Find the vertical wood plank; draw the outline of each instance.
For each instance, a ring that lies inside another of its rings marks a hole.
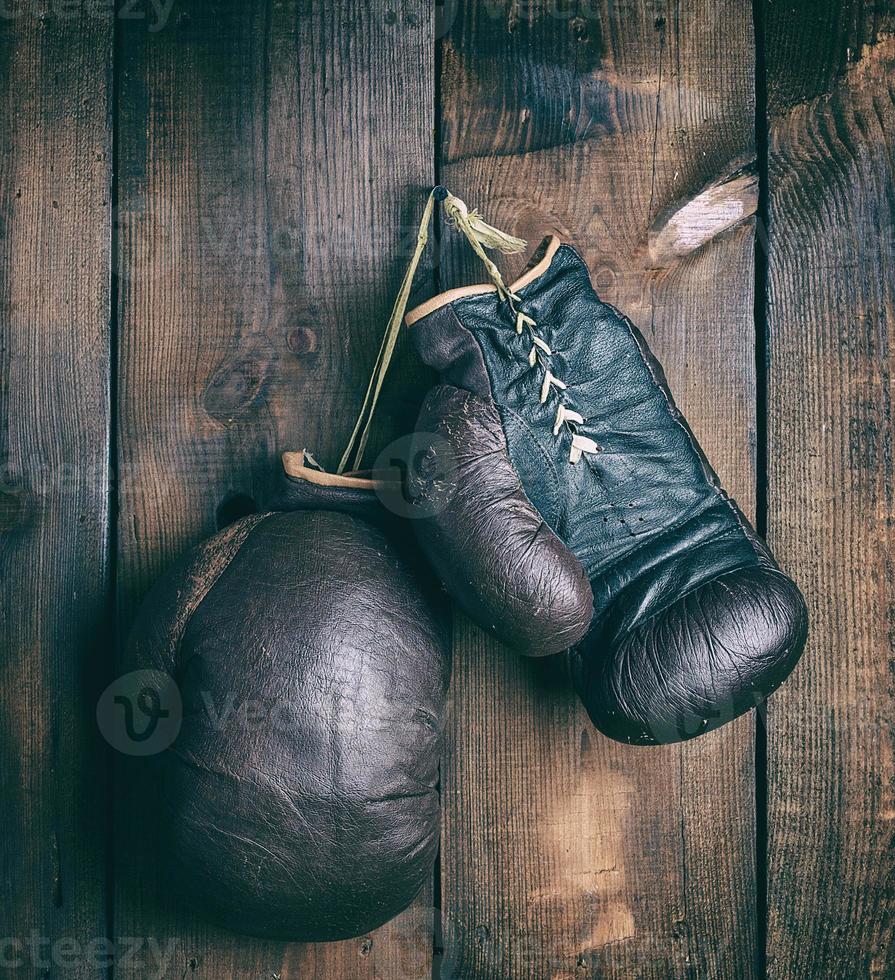
[[[891,3],[799,1],[767,5],[766,39],[770,103],[769,402],[769,534],[777,552],[804,588],[811,616],[810,642],[801,666],[769,706],[768,765],[769,882],[768,976],[888,978],[895,975],[893,866],[895,862],[895,748],[892,724],[895,696],[892,667],[895,492],[892,451],[892,349],[895,326],[895,6]]]
[[[350,433],[407,258],[405,225],[417,219],[423,190],[432,183],[433,56],[431,13],[423,0],[390,5],[273,0],[268,3],[184,2],[165,29],[151,34],[139,23],[124,25],[121,95],[121,422],[120,617],[125,627],[148,584],[178,553],[264,498],[279,465],[279,451],[307,447],[325,464],[334,465]],[[151,932],[161,944],[175,943],[173,975],[203,977],[326,977],[412,978],[429,976],[432,944],[431,894],[423,894],[407,913],[374,934],[344,943],[302,947],[254,941],[219,931],[173,901],[154,874],[151,833],[125,805],[122,819],[116,921],[119,934]],[[399,360],[386,395],[378,443],[413,423],[409,410],[423,380]]]
[[[1,968],[18,976],[101,977],[106,959],[106,756],[93,722],[94,705],[109,667],[109,372],[111,128],[108,108],[113,18],[77,5],[46,14],[28,4],[5,11],[0,23],[0,567],[0,944]]]
[[[551,230],[579,247],[590,267],[599,293],[632,315],[665,365],[673,391],[722,478],[748,512],[754,505],[755,394],[753,296],[754,182],[747,173],[727,182],[754,156],[754,38],[749,7],[731,0],[665,2],[489,3],[468,1],[447,9],[443,48],[441,161],[443,182],[499,225],[536,243]],[[563,679],[550,675],[546,666],[518,660],[464,622],[458,631],[448,750],[443,770],[445,825],[442,852],[445,946],[441,977],[483,978],[676,977],[753,976],[755,879],[752,721],[749,717],[683,747],[633,748],[611,743],[594,730]],[[706,188],[740,210],[742,221],[731,228],[713,212],[698,212],[690,243],[669,231],[668,210],[692,200]],[[443,287],[480,281],[481,271],[451,241]]]

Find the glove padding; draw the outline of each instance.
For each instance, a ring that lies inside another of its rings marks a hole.
[[[585,266],[573,250],[550,238],[506,299],[492,286],[469,287],[438,296],[406,317],[422,359],[440,372],[442,383],[427,397],[416,428],[430,447],[411,477],[411,491],[427,502],[414,523],[420,543],[450,592],[474,619],[526,653],[549,653],[568,645],[574,681],[594,723],[611,738],[638,744],[678,741],[715,728],[765,699],[790,673],[804,647],[808,616],[801,596],[722,488],[670,395],[661,369],[633,324],[595,295]],[[444,504],[432,507],[433,485]]]
[[[409,496],[427,516],[415,522],[422,547],[441,579],[449,584],[452,595],[476,622],[522,653],[532,656],[554,654],[570,648],[587,633],[593,612],[593,595],[584,569],[529,501],[509,458],[500,419],[495,406],[449,384],[434,388],[425,399],[416,428],[429,445],[417,466],[408,471]]]
[[[375,495],[314,487],[291,480],[284,497],[287,506],[339,506],[343,511],[309,509],[249,516],[197,547],[163,577],[147,597],[132,633],[131,663],[173,676],[185,703],[182,730],[171,748],[153,759],[171,882],[219,923],[240,933],[293,941],[321,941],[349,938],[372,930],[402,911],[431,876],[439,838],[438,762],[440,734],[450,666],[446,612],[426,584],[425,568],[416,568],[383,524],[355,518],[352,511],[375,512]]]

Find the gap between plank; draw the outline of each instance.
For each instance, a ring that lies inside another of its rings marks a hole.
[[[434,52],[433,59],[433,126],[432,139],[434,183],[441,184],[442,76],[443,39],[440,35],[437,7],[432,19]],[[432,906],[432,946],[431,969],[432,980],[441,980],[441,965],[444,959],[446,942],[443,929],[441,867],[442,849],[440,840],[433,871]],[[440,207],[436,207],[433,216],[433,276],[434,296],[441,292],[442,229]],[[442,782],[439,768],[439,796],[440,836],[443,830]],[[453,649],[453,637],[450,645]]]
[[[108,595],[109,611],[109,634],[108,677],[110,681],[115,677],[119,651],[118,592],[118,534],[120,509],[118,472],[119,424],[119,304],[120,298],[119,257],[119,118],[121,29],[117,9],[112,19],[111,66],[109,95],[110,161],[110,249],[109,272],[109,427],[108,464],[109,482],[107,498],[109,515],[108,537],[109,567]],[[115,791],[115,751],[110,747],[107,752],[106,783],[108,790],[106,804],[106,931],[112,952],[106,967],[106,980],[115,980]]]
[[[769,214],[769,122],[764,0],[753,0],[753,18],[755,41],[755,133],[758,175],[758,204],[756,217],[754,291],[756,411],[756,529],[761,538],[766,538],[768,529],[768,342]],[[767,976],[768,857],[767,714],[766,704],[756,708],[754,748],[755,772],[756,929],[755,974],[762,980]]]

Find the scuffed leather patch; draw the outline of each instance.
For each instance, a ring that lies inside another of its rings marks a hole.
[[[425,400],[417,424],[418,434],[432,434],[431,453],[449,453],[448,460],[433,460],[429,469],[438,476],[429,481],[423,466],[411,474],[411,497],[426,500],[426,512],[412,522],[420,544],[452,595],[475,620],[519,651],[536,657],[559,652],[576,643],[589,627],[593,613],[593,596],[584,569],[531,504],[509,457],[500,417],[495,407],[469,392],[444,384],[433,389]]]
[[[183,635],[195,610],[238,552],[253,529],[269,517],[269,513],[248,515],[187,552],[157,580],[145,598],[131,630],[129,659],[141,665],[173,674],[177,671],[179,660],[178,655]]]

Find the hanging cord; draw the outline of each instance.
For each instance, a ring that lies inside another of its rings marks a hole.
[[[359,470],[366,447],[377,403],[395,348],[417,268],[428,239],[428,230],[435,203],[442,203],[450,223],[465,235],[473,249],[483,262],[502,300],[512,297],[497,267],[486,254],[485,249],[496,249],[505,254],[517,253],[526,248],[526,241],[506,234],[486,223],[477,211],[470,211],[464,202],[439,185],[430,192],[419,227],[416,246],[393,307],[359,416],[337,470],[338,475],[343,473],[353,452],[353,470]]]
[[[524,240],[510,236],[487,224],[476,210],[470,211],[463,201],[446,192],[444,203],[445,211],[451,224],[463,233],[478,256],[482,261],[502,300],[508,299],[510,294],[496,265],[485,252],[485,248],[496,249],[505,254],[515,254],[525,249],[527,244]]]
[[[381,390],[395,347],[417,267],[428,240],[428,229],[434,206],[436,189],[429,194],[418,231],[416,246],[395,301],[359,415],[346,448],[338,465],[337,474],[343,473],[353,450],[355,454],[353,469],[359,470],[368,439],[373,417]]]

